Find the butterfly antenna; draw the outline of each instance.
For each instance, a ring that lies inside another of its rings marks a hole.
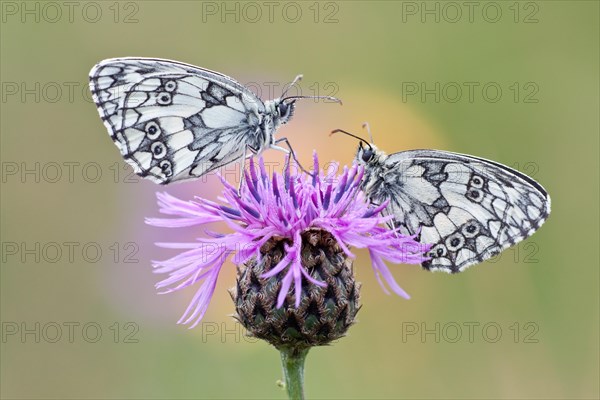
[[[371,135],[370,127],[368,122],[364,122],[362,126],[363,128],[367,130],[371,143],[374,143],[372,133]]]
[[[302,80],[303,76],[304,75],[300,74],[299,75],[298,74],[286,89],[285,87],[285,89],[280,97],[284,97],[287,92],[295,85],[300,81]]]
[[[336,129],[332,131],[331,131],[329,136],[331,136],[335,133],[340,132],[357,139],[362,142],[366,144],[369,148],[372,148],[371,144],[369,142],[362,138],[358,136],[341,129]]]
[[[280,99],[283,101],[290,99],[323,99],[330,100],[337,103],[342,104],[341,100],[335,97],[329,96],[303,96],[299,95],[301,96],[291,96]]]

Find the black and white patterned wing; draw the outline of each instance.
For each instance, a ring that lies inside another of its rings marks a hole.
[[[544,223],[550,212],[550,198],[542,186],[531,178],[513,169],[495,162],[466,155],[434,150],[415,150],[397,153],[389,156],[385,161],[385,195],[391,201],[386,211],[394,215],[394,225],[407,234],[414,234],[420,231],[419,242],[433,244],[428,256],[432,259],[421,264],[428,270],[441,270],[454,273],[463,271],[466,267],[490,258],[503,250],[530,236]]]
[[[260,116],[265,110],[263,102],[250,91],[234,80],[222,74],[177,62],[158,59],[136,58],[105,59],[90,71],[90,88],[101,118],[125,160],[132,166],[136,174],[160,184],[195,178],[243,156],[246,145],[260,134]]]

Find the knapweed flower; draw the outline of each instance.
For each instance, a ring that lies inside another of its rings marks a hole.
[[[331,332],[338,325],[351,325],[358,308],[358,290],[349,259],[355,258],[350,248],[367,248],[372,261],[372,267],[385,291],[383,279],[396,294],[408,298],[407,294],[399,287],[385,263],[422,263],[427,247],[383,225],[390,218],[379,215],[386,205],[370,205],[359,187],[364,172],[361,166],[345,167],[341,175],[335,178],[321,170],[314,154],[314,175],[305,173],[291,174],[288,167],[283,174],[268,174],[261,157],[257,166],[251,161],[239,191],[223,179],[224,191],[218,203],[200,198],[186,202],[164,193],[157,193],[160,212],[172,217],[167,219],[148,218],[146,222],[154,226],[175,228],[200,226],[214,222],[225,222],[232,231],[226,234],[203,230],[195,231],[203,235],[191,243],[157,243],[161,247],[186,250],[172,259],[154,262],[155,272],[170,275],[156,286],[166,294],[202,282],[190,304],[178,323],[197,325],[204,316],[215,288],[218,276],[228,257],[239,267],[237,290],[234,296],[238,317],[252,333],[261,335],[260,323],[268,319],[272,323],[281,322],[281,326],[268,329],[287,330],[284,324],[295,311],[306,321],[307,313],[315,317],[310,329],[320,329],[329,339],[341,336],[342,332]],[[327,313],[335,315],[336,320],[323,327]],[[329,167],[337,171],[337,163]]]

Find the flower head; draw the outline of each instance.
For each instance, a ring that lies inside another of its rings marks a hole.
[[[190,201],[183,201],[164,193],[157,193],[160,212],[173,217],[166,219],[149,218],[146,223],[161,227],[192,227],[220,221],[225,222],[233,232],[224,234],[206,231],[204,236],[191,243],[157,243],[161,247],[186,250],[169,260],[154,262],[155,272],[170,275],[156,285],[166,293],[178,290],[202,281],[201,285],[178,323],[197,325],[205,314],[216,285],[218,274],[230,254],[235,264],[244,264],[251,260],[260,262],[262,255],[261,248],[272,239],[283,239],[285,254],[275,266],[259,276],[264,279],[281,276],[281,286],[277,298],[277,307],[281,307],[290,291],[294,292],[295,308],[301,304],[302,282],[323,287],[328,286],[303,265],[301,253],[303,233],[309,230],[319,229],[328,232],[335,240],[345,255],[354,258],[351,247],[368,249],[377,278],[386,292],[381,276],[397,295],[409,297],[396,283],[384,260],[396,263],[420,263],[426,259],[422,254],[430,248],[415,241],[413,236],[403,236],[396,230],[381,226],[391,218],[379,215],[388,203],[371,206],[359,187],[364,172],[361,166],[344,167],[342,174],[334,179],[319,169],[318,158],[314,154],[314,175],[302,173],[292,176],[288,167],[282,176],[278,173],[268,174],[261,157],[257,166],[251,161],[240,192],[223,179],[224,191],[219,203],[200,198]],[[330,166],[337,171],[337,163]]]

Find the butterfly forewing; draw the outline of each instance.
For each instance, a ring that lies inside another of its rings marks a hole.
[[[266,111],[263,102],[248,89],[225,75],[174,61],[138,58],[122,58],[102,61],[90,71],[90,88],[101,117],[111,136],[126,161],[131,165],[137,174],[161,184],[182,180],[193,179],[243,156],[245,148],[249,146],[258,150],[267,139],[260,128],[261,116]]]
[[[550,212],[550,198],[539,183],[515,170],[495,162],[460,154],[434,150],[414,150],[392,154],[366,166],[365,190],[372,200],[379,203],[389,199],[386,212],[395,216],[390,226],[399,227],[404,234],[419,234],[419,242],[433,245],[428,255],[431,259],[422,264],[426,269],[459,272],[471,265],[486,260],[531,235],[543,224]]]

